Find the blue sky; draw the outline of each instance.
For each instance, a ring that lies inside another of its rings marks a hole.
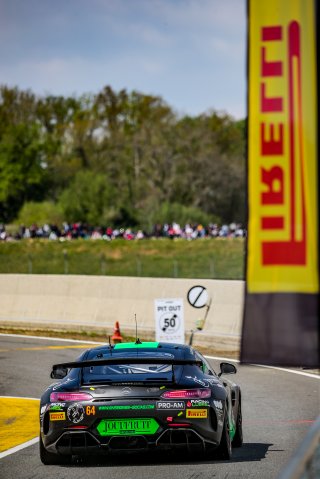
[[[160,96],[179,114],[197,115],[210,110],[224,111],[237,118],[243,118],[246,113],[245,99],[246,93],[245,53],[246,49],[246,0],[0,0],[0,83],[25,89],[29,88],[37,94],[78,95],[89,92],[96,93],[108,84],[117,91],[123,88]]]

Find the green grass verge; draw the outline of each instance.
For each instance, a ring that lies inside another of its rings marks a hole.
[[[61,242],[53,242],[46,240],[25,240],[14,242],[0,242],[0,273],[41,274],[81,274],[94,275],[191,278],[234,279],[240,280],[244,278],[244,255],[245,243],[243,239],[199,239],[194,241],[160,239],[154,240],[131,241],[117,240],[109,242],[102,240],[80,240]]]

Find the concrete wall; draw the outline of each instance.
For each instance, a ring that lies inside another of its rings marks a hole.
[[[134,316],[136,313],[140,338],[154,336],[154,299],[165,298],[183,298],[184,304],[185,328],[187,332],[195,328],[195,321],[203,316],[205,309],[195,309],[190,306],[186,298],[188,290],[195,285],[200,284],[206,287],[212,299],[212,305],[208,314],[204,330],[196,334],[194,344],[216,342],[221,346],[220,350],[227,350],[238,346],[241,328],[244,286],[244,281],[198,280],[182,279],[144,278],[97,276],[57,275],[0,275],[0,324],[30,325],[41,327],[54,327],[74,329],[93,329],[106,331],[108,335],[113,332],[114,323],[117,319],[120,323],[121,332],[131,334],[135,328]]]

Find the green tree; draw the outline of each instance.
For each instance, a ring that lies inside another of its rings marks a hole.
[[[174,168],[170,175],[171,187],[168,198],[170,202],[177,201],[183,204],[192,205],[207,213],[220,217],[222,221],[244,220],[244,197],[245,187],[244,182],[245,172],[244,149],[244,141],[241,130],[229,116],[220,116],[216,113],[194,117],[184,117],[175,124],[175,146],[173,162]]]
[[[60,197],[59,202],[64,213],[67,221],[73,222],[78,221],[88,223],[92,225],[100,225],[107,224],[117,212],[114,206],[116,199],[115,193],[105,175],[88,171],[79,171],[68,188],[64,190]]]
[[[37,118],[36,105],[36,97],[30,90],[20,91],[17,87],[11,88],[3,84],[0,88],[0,137],[6,130],[9,125],[30,124],[35,123]]]
[[[127,93],[125,89],[116,94],[108,85],[96,98],[94,108],[97,113],[101,126],[99,144],[101,153],[98,158],[97,170],[107,173],[113,185],[118,188],[122,198],[122,203],[136,210],[144,209],[150,198],[159,194],[157,175],[155,170],[162,158],[161,151],[166,149],[166,142],[163,133],[173,121],[174,116],[171,110],[160,97],[145,95],[135,91]]]
[[[30,202],[25,202],[23,206],[20,211],[15,223],[28,226],[34,224],[42,225],[46,224],[53,225],[60,225],[64,221],[65,217],[60,205],[54,203],[49,201],[37,202],[32,201]]]
[[[1,86],[0,94],[0,220],[5,221],[11,220],[26,201],[40,201],[47,200],[55,203],[59,197],[70,220],[108,220],[118,224],[142,222],[150,225],[156,212],[160,211],[163,204],[173,205],[177,204],[203,212],[211,217],[218,216],[223,222],[245,221],[245,121],[236,121],[228,115],[213,111],[194,117],[178,117],[162,98],[134,91],[128,92],[124,89],[117,92],[107,85],[98,94],[87,94],[77,97],[52,96],[36,97],[32,92]],[[108,197],[102,192],[104,183],[112,194]],[[90,206],[87,200],[91,194],[95,199]],[[103,196],[103,207],[97,200]],[[82,190],[84,199],[77,196]],[[91,190],[87,178],[92,180]]]
[[[222,220],[214,215],[210,215],[195,207],[186,206],[178,203],[174,203],[164,202],[159,209],[153,212],[152,217],[152,223],[154,224],[158,223],[160,224],[177,222],[182,226],[188,223],[191,224],[201,223],[205,225],[209,223],[218,223]]]
[[[0,141],[0,221],[6,222],[10,221],[14,218],[25,201],[32,200],[40,200],[45,196],[46,182],[46,171],[42,164],[43,150],[38,127],[35,125],[22,124],[16,125],[9,125],[6,130],[2,135]]]
[[[73,129],[75,117],[81,109],[81,102],[74,98],[58,96],[50,96],[37,99],[37,108],[36,106],[37,119],[41,128],[42,139],[44,146],[44,160],[50,182],[47,193],[49,199],[55,201],[63,189],[67,186],[77,172],[83,165],[82,159],[78,155],[74,154]]]

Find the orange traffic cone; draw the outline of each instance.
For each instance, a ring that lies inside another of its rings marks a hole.
[[[119,343],[121,343],[123,339],[120,332],[119,322],[117,321],[115,322],[114,333],[112,337],[112,342],[113,340],[114,344]]]

